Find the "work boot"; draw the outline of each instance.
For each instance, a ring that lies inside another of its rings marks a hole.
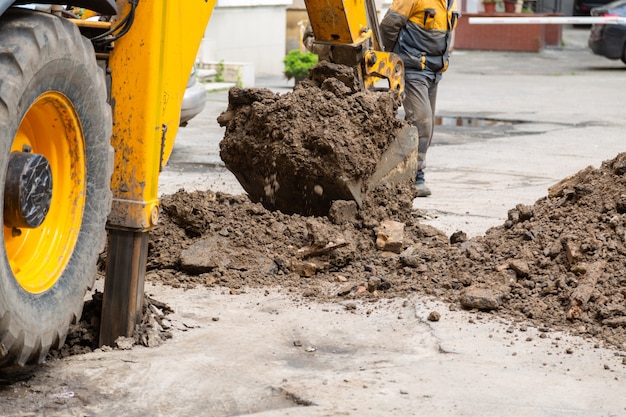
[[[417,173],[415,183],[415,188],[417,192],[417,197],[426,197],[431,195],[431,193],[430,189],[426,186],[425,181],[423,170],[419,170]]]
[[[415,184],[415,188],[417,191],[417,197],[427,197],[431,195],[431,190],[426,186],[425,182],[416,182]]]

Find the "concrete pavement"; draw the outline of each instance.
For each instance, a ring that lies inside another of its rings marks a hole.
[[[14,416],[48,415],[52,416],[145,417],[229,417],[233,416],[278,417],[504,417],[618,417],[626,415],[624,392],[625,367],[620,357],[585,340],[510,323],[489,315],[450,310],[444,304],[422,299],[360,304],[350,312],[340,303],[304,305],[283,294],[253,290],[234,296],[218,289],[196,288],[189,291],[149,284],[145,291],[171,306],[176,313],[169,316],[175,332],[173,338],[157,348],[136,347],[130,351],[93,352],[51,363],[24,385],[0,391],[0,414]],[[10,413],[13,395],[31,399],[33,412]],[[425,320],[430,311],[439,311],[442,320],[434,323]]]

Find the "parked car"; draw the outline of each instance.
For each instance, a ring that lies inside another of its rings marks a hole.
[[[203,84],[197,81],[196,69],[194,65],[183,97],[181,108],[180,126],[186,126],[189,121],[203,110],[204,106],[205,106],[207,93]]]
[[[590,16],[590,13],[593,8],[602,6],[612,1],[613,0],[574,0],[573,11],[573,16]]]
[[[621,59],[626,65],[626,24],[594,24],[591,28],[588,44],[593,53],[611,59]],[[593,8],[590,15],[594,16],[615,16],[626,17],[626,0],[618,0],[600,7]]]

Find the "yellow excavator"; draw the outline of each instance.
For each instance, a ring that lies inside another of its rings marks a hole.
[[[49,350],[63,344],[70,324],[80,318],[85,294],[95,281],[97,257],[106,248],[106,274],[99,344],[111,346],[118,336],[130,336],[140,318],[149,233],[159,221],[158,178],[172,151],[179,123],[181,103],[187,81],[216,0],[159,1],[155,0],[71,0],[62,5],[30,5],[25,2],[0,0],[0,167],[4,225],[0,250],[0,368],[43,362]],[[358,0],[309,0],[306,4],[316,41],[332,47],[335,62],[352,66],[367,89],[382,77],[389,80],[390,88],[403,92],[403,64],[397,56],[382,51],[373,4]]]

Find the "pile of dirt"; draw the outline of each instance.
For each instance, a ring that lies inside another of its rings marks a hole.
[[[218,118],[219,125],[226,127],[224,139],[220,142],[220,155],[226,166],[237,178],[252,200],[270,209],[277,209],[289,214],[326,215],[333,201],[351,199],[355,188],[360,195],[368,193],[367,181],[375,170],[382,155],[407,123],[396,117],[400,102],[396,91],[376,92],[361,92],[352,68],[323,61],[314,69],[310,78],[298,84],[292,92],[280,95],[267,89],[255,88],[249,89],[231,88],[228,107]]]
[[[394,93],[360,93],[350,73],[327,67],[329,72],[302,82],[293,92],[280,96],[266,89],[231,89],[228,109],[218,119],[227,129],[220,153],[250,195],[236,196],[208,191],[180,192],[161,198],[160,226],[150,234],[147,279],[185,288],[198,286],[225,287],[235,294],[250,288],[272,287],[292,294],[294,299],[324,302],[369,301],[400,297],[431,296],[448,302],[451,309],[465,308],[505,316],[510,320],[544,329],[564,330],[578,335],[596,337],[608,346],[626,350],[626,155],[621,154],[596,169],[590,167],[550,188],[549,195],[530,206],[519,205],[510,210],[507,222],[469,240],[461,230],[450,236],[420,222],[419,212],[412,210],[414,194],[411,182],[382,185],[368,192],[362,206],[330,190],[342,190],[336,178],[370,176],[380,155],[405,123],[395,118],[398,104]],[[99,312],[91,316],[89,304],[82,322],[68,335],[68,350],[93,349]],[[148,320],[139,329],[158,329],[156,336],[167,335],[163,317],[164,306],[155,309],[153,301],[147,303]],[[140,331],[130,343],[151,345],[150,338]]]
[[[624,261],[626,253],[626,154],[621,154],[596,169],[590,167],[552,187],[549,194],[531,206],[518,206],[510,210],[508,222],[487,231],[485,235],[467,240],[462,230],[449,236],[434,228],[420,223],[419,213],[401,204],[392,209],[392,191],[365,210],[357,210],[353,201],[334,202],[328,216],[308,217],[271,211],[243,196],[235,196],[207,191],[188,193],[182,190],[162,199],[161,225],[151,236],[148,266],[151,278],[177,287],[191,287],[199,285],[228,287],[234,295],[248,287],[274,287],[293,294],[294,298],[329,302],[356,299],[371,301],[394,297],[433,296],[449,302],[452,309],[463,308],[503,315],[515,321],[545,329],[564,330],[581,336],[592,336],[615,348],[626,349],[626,278]]]
[[[80,320],[69,327],[65,343],[58,349],[52,349],[48,354],[48,359],[57,359],[91,352],[99,348],[99,336],[103,297],[103,293],[96,291],[84,305]],[[130,349],[135,345],[140,345],[148,347],[155,347],[172,337],[171,324],[166,317],[174,311],[169,306],[144,294],[142,314],[142,321],[136,327],[132,337],[119,337],[115,342],[115,346],[105,346],[101,349]]]

